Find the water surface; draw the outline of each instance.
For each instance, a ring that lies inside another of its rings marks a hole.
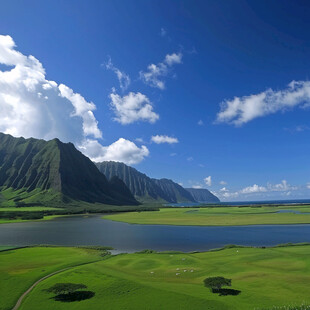
[[[310,242],[310,225],[265,225],[212,227],[190,226],[148,225],[140,225],[117,222],[101,219],[101,215],[92,215],[87,217],[78,216],[58,218],[48,221],[30,222],[6,224],[0,224],[0,245],[8,245],[21,246],[39,244],[44,244],[72,246],[81,245],[98,245],[111,246],[120,252],[132,252],[145,249],[152,249],[160,251],[170,250],[189,251],[203,251],[224,246],[228,244],[232,244],[256,246],[271,246],[283,243],[287,243]]]

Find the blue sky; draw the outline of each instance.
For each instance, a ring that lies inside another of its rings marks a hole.
[[[122,160],[152,177],[168,177],[188,187],[203,187],[212,190],[223,200],[256,200],[310,198],[309,134],[310,96],[309,73],[310,57],[310,5],[308,1],[76,1],[12,1],[1,3],[0,27],[3,38],[0,42],[0,70],[7,73],[15,68],[10,88],[6,84],[8,79],[0,76],[0,131],[20,136],[50,139],[56,136],[65,141],[72,141],[83,152],[95,160]],[[55,81],[56,86],[46,81]]]

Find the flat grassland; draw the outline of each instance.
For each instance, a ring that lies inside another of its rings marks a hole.
[[[310,223],[310,205],[285,206],[272,206],[250,207],[215,207],[193,208],[162,208],[158,211],[131,212],[106,215],[102,218],[116,221],[120,221],[135,224],[144,224],[181,225],[219,226],[243,225],[284,224],[306,224]],[[293,210],[301,213],[276,213],[280,210]]]
[[[230,248],[222,250],[199,253],[160,253],[122,254],[115,256],[110,256],[106,259],[72,268],[55,275],[39,283],[30,293],[23,302],[20,309],[25,310],[45,310],[118,309],[150,310],[166,309],[215,309],[219,310],[232,309],[240,310],[259,309],[269,309],[278,306],[306,303],[310,303],[310,246],[306,245],[269,248]],[[10,309],[24,291],[39,278],[54,271],[65,267],[98,260],[100,256],[96,251],[72,248],[29,248],[0,252],[0,269],[1,297],[0,310]],[[95,292],[95,296],[87,300],[76,302],[66,302],[54,301],[53,294],[43,291],[56,283],[82,283],[88,286],[87,290]],[[203,284],[204,278],[212,276],[223,276],[232,279],[232,289],[242,291],[238,296],[221,296],[211,293]]]

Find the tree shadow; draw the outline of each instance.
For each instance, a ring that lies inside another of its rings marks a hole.
[[[56,301],[67,302],[69,302],[80,301],[92,298],[95,294],[94,292],[90,291],[75,291],[77,292],[73,292],[65,294],[59,294],[52,298]]]
[[[224,288],[220,288],[222,289],[212,289],[213,294],[214,293],[218,293],[220,297],[221,296],[228,296],[228,295],[232,296],[236,296],[240,294],[242,292],[239,290]]]

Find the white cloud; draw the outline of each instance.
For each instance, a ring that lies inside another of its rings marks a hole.
[[[170,156],[173,157],[177,155],[177,153],[170,153]]]
[[[154,112],[152,104],[150,100],[143,94],[139,92],[135,93],[131,92],[127,95],[122,97],[115,93],[110,93],[111,102],[111,106],[114,111],[116,115],[115,120],[124,125],[133,123],[137,121],[144,121],[154,123],[159,119],[159,115]]]
[[[242,194],[256,193],[261,192],[266,192],[267,190],[266,188],[262,186],[258,186],[257,184],[252,185],[254,186],[250,186],[242,189],[240,192]]]
[[[261,93],[248,96],[236,97],[232,100],[227,100],[221,103],[221,110],[217,115],[217,122],[225,122],[239,126],[252,120],[258,117],[260,117],[280,111],[291,109],[296,106],[306,107],[310,102],[310,81],[292,81],[284,90],[276,91],[269,89]]]
[[[197,189],[202,189],[203,188],[202,185],[193,185],[192,188]]]
[[[212,184],[212,180],[211,176],[207,176],[209,177],[204,178],[204,181],[207,186],[211,186]]]
[[[193,161],[194,159],[194,158],[190,156],[190,157],[187,158],[187,161]]]
[[[26,56],[17,51],[13,39],[9,36],[0,36],[0,63],[8,67],[6,71],[0,71],[0,131],[17,137],[22,136],[26,138],[33,137],[48,140],[56,137],[65,142],[73,142],[86,155],[92,159],[101,157],[116,160],[122,159],[128,163],[137,163],[150,154],[145,146],[138,148],[134,143],[121,138],[110,146],[102,146],[96,139],[101,138],[102,134],[98,126],[98,122],[93,112],[96,108],[95,104],[86,100],[83,96],[75,92],[67,86],[47,79],[45,71],[39,60],[32,56]]]
[[[225,187],[224,187],[220,189],[220,192],[228,192],[228,189]]]
[[[175,64],[179,64],[182,63],[182,55],[181,53],[175,54],[177,53],[173,53],[171,54],[167,54],[165,58],[165,61],[164,62],[169,66],[171,66]]]
[[[114,161],[123,162],[127,164],[136,164],[140,162],[149,155],[149,151],[146,146],[141,146],[141,148],[138,147],[132,142],[121,137],[120,139],[108,146],[103,146],[96,140],[87,139],[78,147],[82,150],[85,150],[89,155],[95,162],[108,161]]]
[[[222,185],[226,185],[228,183],[225,181],[220,181],[219,184]]]
[[[151,64],[147,67],[147,71],[143,72],[144,71],[140,71],[140,78],[148,85],[152,87],[158,88],[162,90],[165,89],[165,83],[163,79],[163,77],[167,76],[169,72],[169,68],[170,68],[175,64],[180,64],[182,61],[182,56],[184,56],[180,53],[176,54],[177,53],[173,53],[171,54],[167,54],[165,57],[164,61],[157,64],[158,65],[152,64]]]
[[[199,120],[197,124],[200,126],[203,126],[204,124],[205,123],[201,120]]]
[[[219,193],[219,197],[222,198],[226,199],[235,198],[250,197],[254,195],[260,195],[259,197],[263,198],[267,195],[271,195],[272,193],[281,192],[285,195],[291,195],[291,192],[300,189],[296,186],[293,186],[289,184],[288,184],[286,180],[282,180],[281,183],[275,184],[267,183],[267,185],[265,186],[260,186],[256,184],[240,189],[241,190],[231,192],[225,187],[221,188]]]
[[[140,143],[144,143],[144,142],[143,138],[137,138],[134,140]]]
[[[129,86],[131,81],[129,75],[121,71],[113,65],[113,64],[110,57],[107,64],[106,63],[106,68],[109,70],[113,71],[116,75],[119,81],[120,87],[122,91],[125,91],[128,87]]]
[[[306,187],[309,189],[310,189],[310,183],[307,183]]]
[[[174,144],[179,142],[177,138],[166,136],[168,135],[156,135],[151,137],[151,141],[157,144],[167,143],[170,144]]]

